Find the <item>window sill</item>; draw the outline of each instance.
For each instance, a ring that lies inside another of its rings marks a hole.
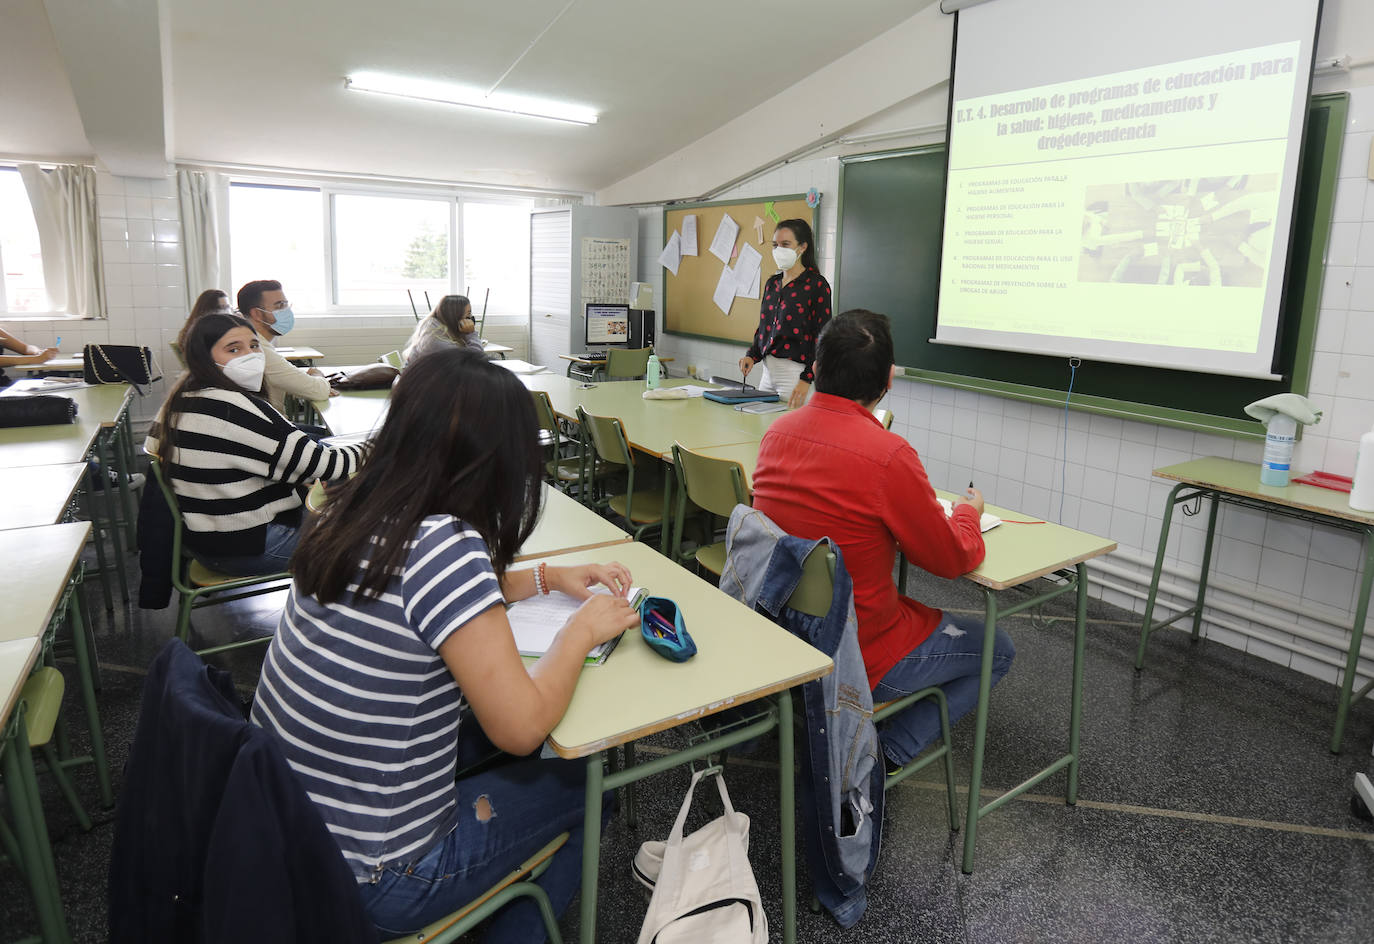
[[[108,319],[91,316],[81,316],[63,313],[12,313],[0,312],[0,320],[15,323],[19,322],[28,323],[84,321],[103,321]]]

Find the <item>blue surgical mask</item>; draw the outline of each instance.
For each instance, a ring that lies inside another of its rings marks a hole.
[[[288,333],[294,326],[294,314],[291,308],[287,307],[286,308],[276,309],[272,313],[275,318],[275,322],[271,327],[274,333],[280,336]]]

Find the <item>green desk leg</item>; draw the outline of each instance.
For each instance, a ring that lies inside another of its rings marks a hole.
[[[1216,493],[1211,493],[1209,497],[1210,504],[1208,524],[1205,540],[1204,553],[1198,580],[1198,590],[1193,609],[1193,621],[1191,636],[1194,641],[1199,640],[1201,623],[1210,570],[1218,513],[1220,502]]]
[[[86,716],[91,743],[91,752],[103,807],[108,809],[114,805],[109,767],[105,749],[95,690],[95,668],[90,649],[85,622],[85,606],[78,576],[72,593],[70,617],[75,659],[80,677],[81,695]]]
[[[779,779],[783,925],[783,944],[794,944],[796,937],[796,875],[794,774],[795,770],[793,712],[791,690],[783,690],[778,696]]]
[[[107,532],[110,536],[122,600],[128,601],[128,581],[125,564],[124,547],[119,530],[116,498],[108,480],[107,470],[112,468],[108,437],[102,434],[96,437],[97,456],[103,478],[101,482],[106,506]]]
[[[594,944],[595,938],[599,869],[604,751],[589,756],[587,763],[580,910],[580,944]]]
[[[90,471],[85,471],[82,476],[81,488],[84,504],[91,519],[92,529],[91,535],[97,555],[97,562],[106,611],[111,613],[114,608],[112,599],[110,570],[105,550],[101,515],[97,507],[94,489],[90,486],[91,476]]]
[[[133,551],[136,547],[136,512],[132,512],[133,504],[132,497],[128,486],[129,468],[123,444],[122,427],[118,421],[111,429],[102,431],[101,436],[104,440],[105,454],[113,459],[113,466],[108,467],[116,472],[119,503],[122,509],[125,522],[125,532],[123,537],[126,548]],[[105,483],[108,488],[108,474]]]
[[[1189,615],[1195,615],[1193,634],[1196,639],[1200,628],[1201,602],[1206,590],[1207,573],[1209,569],[1218,506],[1217,493],[1209,493],[1212,504],[1209,515],[1209,522],[1199,587],[1199,598],[1193,607],[1178,613],[1157,625],[1153,623],[1153,614],[1174,510],[1178,502],[1192,498],[1180,499],[1179,494],[1185,489],[1197,487],[1186,483],[1178,483],[1171,491],[1166,501],[1153,571],[1142,622],[1135,667],[1138,671],[1143,668],[1145,652],[1149,637],[1154,631]]]
[[[991,684],[992,664],[998,606],[995,591],[984,588],[985,604],[985,626],[978,699],[975,715],[975,734],[971,766],[962,867],[964,874],[972,874],[977,832],[980,813],[982,777]]]
[[[660,553],[668,557],[672,544],[670,533],[674,531],[672,509],[673,481],[675,474],[671,464],[664,474],[662,513],[660,524]]]
[[[1374,681],[1361,688],[1358,693],[1353,693],[1353,689],[1365,625],[1368,613],[1371,591],[1374,587],[1374,528],[1365,528],[1364,533],[1366,551],[1361,582],[1340,696],[1338,701],[1336,719],[1330,747],[1332,753],[1341,753],[1345,722],[1353,699],[1364,697],[1374,685]]]
[[[1069,752],[1071,759],[1068,766],[1066,804],[1072,806],[1076,804],[1078,789],[1083,682],[1086,641],[1087,585],[1087,569],[1085,563],[1079,563],[1076,568],[1076,616],[1069,738]]]
[[[0,760],[14,823],[15,840],[20,848],[24,872],[29,882],[43,940],[49,944],[70,941],[60,898],[60,890],[43,813],[24,720],[25,705],[21,702],[14,708],[5,742],[0,744]]]

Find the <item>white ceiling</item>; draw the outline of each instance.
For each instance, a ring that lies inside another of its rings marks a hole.
[[[495,82],[566,5],[568,0],[345,0],[168,0],[170,53],[163,52],[172,90],[171,150],[176,159],[483,182],[588,191],[604,187],[677,150],[919,11],[931,0],[577,0],[500,85],[504,91],[591,105],[602,114],[597,126],[581,127],[345,91],[342,77],[354,70],[371,70],[485,86]],[[57,157],[90,152],[41,0],[3,0],[6,27],[0,35],[0,153]]]

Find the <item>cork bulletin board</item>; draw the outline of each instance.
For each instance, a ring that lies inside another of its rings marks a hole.
[[[697,250],[696,255],[682,255],[677,274],[663,268],[663,329],[670,334],[749,343],[758,327],[763,282],[778,270],[771,255],[775,219],[768,211],[770,206],[777,220],[799,218],[816,227],[815,211],[807,205],[804,193],[777,197],[672,205],[664,214],[664,245],[668,244],[674,233],[681,235],[684,217],[696,216]],[[735,267],[743,245],[747,243],[762,255],[759,298],[735,297],[727,316],[715,303],[714,298],[725,264],[709,250],[722,220],[727,213],[739,227],[730,264]],[[761,240],[755,224],[756,218],[763,221]]]

